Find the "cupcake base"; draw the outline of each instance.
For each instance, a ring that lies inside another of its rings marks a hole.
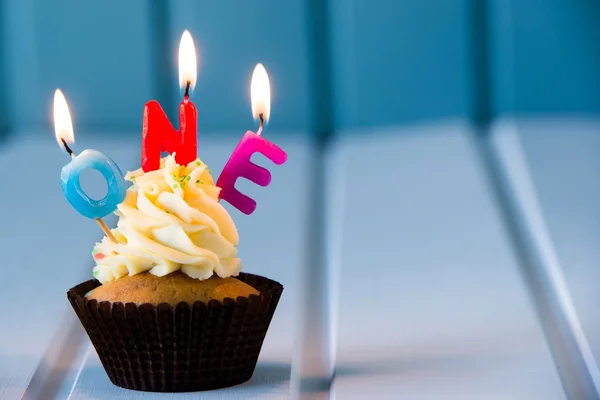
[[[174,307],[167,304],[155,306],[148,304],[143,305],[90,301],[84,295],[100,285],[97,280],[89,280],[74,287],[68,291],[67,296],[89,337],[111,382],[117,386],[134,390],[158,392],[178,392],[211,390],[240,384],[250,379],[254,371],[265,336],[283,289],[282,284],[254,274],[240,273],[239,279],[256,288],[261,294],[220,301],[196,302],[191,306],[183,302]]]

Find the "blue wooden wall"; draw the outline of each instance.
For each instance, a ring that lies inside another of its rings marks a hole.
[[[60,0],[49,2],[41,0],[3,0],[3,14],[2,33],[6,49],[3,54],[2,63],[4,67],[8,108],[8,122],[11,130],[27,130],[51,127],[51,107],[53,93],[56,87],[61,87],[69,100],[77,131],[84,133],[85,128],[129,129],[140,126],[142,108],[145,101],[155,94],[150,58],[151,46],[149,40],[148,11],[147,2],[140,1],[120,2],[114,0],[102,2],[82,2],[75,0]]]
[[[250,95],[250,78],[255,65],[262,61],[270,75],[272,98],[271,127],[279,129],[303,131],[307,128],[307,89],[309,85],[307,73],[307,67],[311,57],[307,50],[304,0],[193,1],[171,2],[170,24],[171,40],[176,51],[181,33],[185,29],[189,29],[196,41],[200,62],[199,77],[194,98],[199,110],[199,130],[243,130],[254,126],[251,114]]]
[[[596,114],[600,112],[600,27],[598,20],[600,14],[600,2],[596,0],[491,0],[490,12],[491,42],[492,89],[495,114],[515,113],[528,114],[573,113]]]
[[[189,29],[195,38],[200,60],[199,79],[193,98],[199,108],[200,131],[241,131],[253,125],[250,114],[249,81],[254,64],[263,61],[271,76],[273,96],[272,129],[294,132],[310,131],[320,112],[330,114],[331,125],[338,130],[452,117],[474,117],[481,93],[490,93],[490,115],[552,113],[600,113],[600,34],[600,3],[596,0],[374,0],[329,0],[322,3],[314,0],[192,1],[163,2],[148,0],[85,2],[74,0],[0,0],[0,129],[13,132],[40,131],[50,128],[50,106],[54,87],[63,88],[71,104],[77,130],[96,129],[137,131],[140,127],[143,103],[157,97],[173,115],[181,94],[177,86],[177,44],[182,30]],[[486,46],[475,47],[481,33]],[[329,99],[330,107],[322,106],[323,99]],[[483,5],[484,13],[472,12]],[[314,29],[314,24],[324,24],[323,29]],[[490,69],[481,76],[479,67]],[[320,62],[325,55],[329,62]]]
[[[333,46],[336,52],[334,75],[339,77],[335,83],[336,125],[341,128],[396,124],[400,122],[467,115],[469,110],[469,13],[467,0],[372,1],[368,0],[354,0],[350,2],[338,0],[331,15],[334,20],[339,17],[344,19],[334,24]]]

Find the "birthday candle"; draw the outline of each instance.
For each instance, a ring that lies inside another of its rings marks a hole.
[[[268,122],[270,115],[270,86],[267,72],[261,63],[255,67],[251,83],[251,93],[252,111],[254,118],[259,120],[259,127],[256,133],[247,131],[233,152],[220,175],[217,181],[216,185],[221,188],[220,198],[228,202],[242,212],[249,215],[256,209],[256,201],[235,188],[235,184],[238,178],[243,177],[263,187],[268,185],[271,181],[271,173],[266,169],[257,165],[250,161],[253,154],[259,152],[276,164],[281,166],[287,159],[287,154],[280,148],[262,137],[265,122]]]
[[[171,154],[176,153],[175,158],[178,164],[185,165],[197,159],[197,113],[195,105],[189,99],[189,90],[194,88],[197,76],[196,55],[193,40],[190,33],[186,30],[182,35],[179,50],[179,78],[180,86],[185,89],[184,98],[179,107],[179,131],[175,130],[157,100],[150,100],[144,107],[143,122],[141,164],[145,173],[160,168],[160,153],[165,150]]]
[[[66,198],[73,208],[85,217],[96,220],[104,232],[111,240],[116,241],[112,234],[101,219],[113,212],[124,199],[126,192],[126,185],[121,171],[114,161],[99,151],[87,149],[76,156],[67,143],[74,143],[74,136],[72,122],[69,109],[63,93],[57,88],[54,98],[54,121],[56,138],[60,146],[64,148],[73,160],[63,167],[61,174],[61,188]],[[88,196],[81,187],[80,178],[81,173],[89,168],[99,171],[106,180],[108,189],[107,193],[101,200],[95,200]]]

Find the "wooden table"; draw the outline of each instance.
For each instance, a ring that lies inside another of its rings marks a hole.
[[[531,171],[539,193],[542,207],[557,250],[572,297],[595,359],[600,361],[600,320],[598,309],[600,302],[600,292],[597,284],[600,280],[600,269],[598,265],[600,258],[600,213],[598,212],[600,203],[600,180],[597,175],[600,170],[600,121],[596,119],[579,118],[566,120],[562,119],[548,120],[533,119],[522,121],[519,126],[525,151],[531,163]]]
[[[343,142],[347,171],[345,225],[342,255],[338,367],[335,389],[338,398],[440,398],[559,399],[564,396],[553,362],[487,185],[466,126],[458,123],[380,132],[375,141],[369,134],[349,138]]]
[[[341,179],[330,183],[339,209],[333,208],[344,226],[334,231],[338,263],[340,295],[335,398],[477,398],[546,399],[565,398],[538,320],[470,141],[468,127],[458,122],[346,135],[333,150]],[[79,399],[198,398],[198,394],[151,394],[124,390],[111,385],[65,298],[66,289],[91,276],[91,247],[102,235],[96,225],[72,211],[59,189],[59,170],[68,160],[51,136],[41,140],[41,135],[15,138],[0,149],[0,168],[6,179],[1,215],[5,276],[0,281],[1,325],[0,336],[0,399],[37,398]],[[256,197],[259,207],[250,218],[232,210],[241,238],[240,253],[246,271],[264,274],[283,283],[286,289],[266,340],[254,378],[240,386],[201,394],[203,398],[240,398],[279,399],[288,397],[290,375],[300,295],[299,279],[306,244],[307,162],[310,153],[308,141],[291,135],[277,141],[290,155],[287,165],[273,169],[273,186],[261,189],[244,182],[239,187]],[[557,246],[566,263],[565,270],[597,357],[600,345],[590,337],[600,320],[591,307],[598,298],[587,277],[597,276],[592,263],[600,257],[594,245],[600,233],[594,211],[600,197],[600,187],[586,163],[597,163],[600,143],[589,126],[571,140],[566,156],[555,161],[565,139],[559,133],[543,138],[553,145],[540,149],[535,126],[525,133],[524,143]],[[139,166],[139,136],[103,139],[101,133],[85,134],[85,145],[111,155],[125,170]],[[219,172],[236,143],[236,135],[200,139],[200,156],[215,171]],[[544,174],[552,168],[557,172],[552,180]],[[590,148],[581,161],[580,146]],[[558,189],[571,184],[568,195]]]

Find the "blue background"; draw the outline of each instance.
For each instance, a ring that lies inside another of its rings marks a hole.
[[[254,64],[263,62],[270,73],[273,94],[272,129],[293,132],[345,131],[361,127],[384,126],[451,117],[477,119],[480,113],[486,118],[507,114],[596,113],[600,110],[600,25],[596,23],[600,10],[600,2],[592,0],[567,1],[563,0],[425,0],[417,1],[317,0],[201,1],[157,2],[136,0],[84,3],[74,0],[4,0],[0,2],[1,31],[0,62],[0,126],[3,132],[51,130],[50,109],[53,90],[61,86],[69,98],[77,129],[139,130],[143,103],[154,97],[173,113],[181,95],[177,85],[177,45],[182,30],[189,29],[194,36],[200,60],[199,79],[193,98],[199,108],[199,132],[243,131],[252,125],[248,84]]]

